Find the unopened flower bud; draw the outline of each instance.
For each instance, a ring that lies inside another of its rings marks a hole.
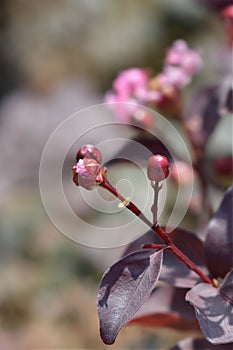
[[[102,161],[102,157],[101,153],[95,146],[91,145],[88,144],[81,147],[78,151],[76,155],[76,161],[77,163],[80,159],[87,158],[93,159],[96,160],[100,165]]]
[[[105,180],[107,171],[106,168],[97,163],[95,159],[85,158],[84,158],[78,161],[73,167],[73,180],[76,185],[79,186],[83,187],[88,190],[93,190],[96,186],[101,184]]]
[[[147,162],[147,172],[148,178],[152,181],[159,182],[167,178],[169,174],[169,164],[168,160],[165,156],[157,154],[150,157]]]

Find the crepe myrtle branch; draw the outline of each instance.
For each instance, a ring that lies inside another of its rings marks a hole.
[[[200,277],[205,283],[213,284],[213,283],[210,278],[203,273],[181,250],[174,244],[168,235],[157,223],[153,224],[150,222],[138,208],[138,207],[131,202],[129,202],[126,206],[126,208],[132,212],[137,216],[155,232],[157,233],[167,246],[179,260],[183,262],[187,267],[197,273]],[[114,187],[106,180],[100,185],[100,186],[104,188],[110,192],[117,198],[124,202],[126,201],[124,197],[120,195]],[[153,247],[152,245],[148,245],[148,248],[153,249],[158,249],[158,246]],[[147,248],[144,245],[143,249]]]
[[[125,207],[132,212],[141,219],[144,223],[150,227],[153,225],[144,215],[137,207],[138,206],[134,205],[130,200],[129,202],[113,187],[107,179],[106,179],[99,185],[109,191],[111,193],[123,203],[125,203]]]
[[[107,169],[99,164],[96,156],[95,159],[90,158],[94,154],[99,154],[99,151],[93,145],[88,145],[88,148],[82,147],[82,152],[78,152],[77,162],[73,169],[73,180],[76,185],[86,188],[88,190],[93,190],[98,185],[107,190],[122,202],[126,208],[139,218],[156,233],[157,233],[165,244],[179,260],[185,264],[188,268],[192,270],[206,283],[215,285],[213,281],[198,268],[173,242],[167,233],[159,225],[157,221],[157,209],[158,193],[161,187],[160,182],[167,178],[169,174],[169,164],[167,158],[162,155],[155,155],[149,158],[147,165],[147,174],[152,183],[152,187],[154,188],[154,203],[152,207],[153,217],[153,223],[149,221],[141,211],[135,204],[124,197],[117,191],[115,187],[111,185],[107,178]],[[144,249],[148,248],[161,249],[162,245],[147,245],[143,246]]]

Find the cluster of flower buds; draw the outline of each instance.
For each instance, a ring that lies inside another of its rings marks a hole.
[[[76,185],[84,188],[88,190],[93,190],[97,186],[102,184],[106,179],[107,173],[107,169],[101,165],[102,160],[102,156],[100,151],[96,147],[92,145],[86,145],[81,147],[78,151],[76,155],[76,163],[73,167],[73,180]],[[167,178],[169,174],[170,170],[168,159],[164,155],[157,154],[150,157],[147,162],[147,174],[149,179],[154,182],[159,182]]]
[[[200,70],[202,63],[200,56],[198,52],[189,48],[184,40],[176,40],[168,51],[164,63],[163,71],[152,79],[146,70],[138,68],[132,68],[122,71],[113,82],[113,91],[107,93],[105,97],[105,101],[114,112],[118,121],[124,123],[137,122],[137,117],[140,116],[140,121],[141,125],[148,128],[152,125],[152,117],[150,121],[146,112],[143,116],[143,110],[141,106],[149,106],[158,107],[162,105],[164,100],[177,98],[178,91],[188,84],[193,76]]]
[[[102,156],[100,151],[96,147],[92,145],[85,145],[78,150],[76,157],[76,163],[73,167],[73,180],[76,185],[83,187],[88,190],[93,190],[97,186],[104,182],[105,178],[106,180],[107,169],[101,165],[102,160]]]

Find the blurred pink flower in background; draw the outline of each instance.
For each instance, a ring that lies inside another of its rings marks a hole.
[[[140,105],[144,105],[150,101],[156,101],[161,98],[161,94],[157,91],[153,91],[148,89],[148,84],[150,77],[144,69],[136,68],[130,68],[119,73],[119,74],[113,83],[113,92],[108,92],[105,96],[105,102],[111,105],[110,107],[114,112],[118,121],[120,122],[127,123],[134,119],[135,114],[138,110]]]
[[[139,97],[138,94],[142,89],[146,87],[147,83],[148,83],[149,77],[145,70],[137,68],[131,68],[120,72],[120,73],[113,83],[113,87],[116,93],[120,98],[121,96],[123,100],[128,98],[131,96]]]
[[[184,40],[176,40],[168,51],[164,63],[163,70],[153,78],[151,78],[145,69],[133,68],[121,71],[112,84],[113,90],[109,92],[105,95],[105,102],[109,104],[109,108],[113,111],[118,121],[124,123],[137,122],[137,118],[135,116],[139,109],[143,110],[140,106],[148,106],[159,107],[165,100],[167,104],[169,100],[175,100],[178,96],[178,91],[191,82],[192,77],[200,70],[202,63],[199,53],[195,50],[190,49]],[[144,123],[144,119],[142,119],[141,124],[142,126],[147,127],[152,125],[152,116],[149,124],[147,116],[147,124]]]
[[[166,87],[177,88],[179,89],[188,84],[191,80],[190,76],[180,67],[172,66],[165,66],[163,71],[162,73],[158,75],[158,80],[161,85],[166,88]]]
[[[187,75],[191,76],[197,73],[198,73],[201,68],[202,64],[202,61],[199,54],[196,50],[189,49],[185,41],[183,40],[178,40],[174,42],[172,46],[168,49],[167,54],[165,61],[165,65],[172,65],[179,66]]]

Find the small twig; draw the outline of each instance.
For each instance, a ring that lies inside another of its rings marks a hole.
[[[196,264],[191,261],[172,241],[165,231],[158,225],[154,225],[152,228],[163,240],[163,241],[169,245],[169,247],[175,256],[181,261],[190,269],[197,273],[202,279],[205,282],[209,284],[213,284],[212,280],[207,276],[198,268]]]

